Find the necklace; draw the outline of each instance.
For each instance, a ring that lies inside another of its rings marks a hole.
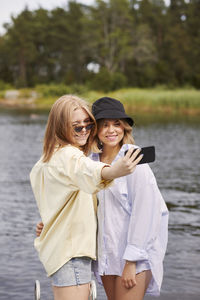
[[[115,158],[118,153],[113,155],[107,156],[103,156],[103,154],[100,154],[100,161],[108,164],[111,164]]]

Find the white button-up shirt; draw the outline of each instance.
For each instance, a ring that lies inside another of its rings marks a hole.
[[[159,295],[163,276],[163,261],[167,245],[168,231],[168,210],[157,185],[156,180],[151,169],[148,164],[142,164],[137,166],[133,173],[129,175],[115,179],[114,185],[97,193],[99,202],[98,209],[98,275],[117,275],[121,276],[123,271],[124,265],[126,260],[137,262],[137,269],[141,271],[141,263],[145,262],[150,268],[153,276],[146,293],[152,295]],[[123,145],[113,163],[118,159],[124,155],[125,151],[134,145]],[[94,153],[90,156],[94,161],[99,161],[99,154]]]

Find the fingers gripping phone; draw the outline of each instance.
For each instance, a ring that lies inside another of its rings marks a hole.
[[[142,153],[143,155],[143,157],[138,164],[141,164],[153,162],[155,161],[155,147],[153,146],[148,146],[150,147],[145,147],[141,148],[141,151],[139,153],[136,158],[140,156]],[[135,148],[132,153],[131,155],[132,157],[133,153],[139,148]],[[124,153],[125,156],[126,154],[128,150],[127,149]]]

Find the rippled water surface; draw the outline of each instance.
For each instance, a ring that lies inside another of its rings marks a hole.
[[[29,182],[29,174],[32,167],[41,154],[43,137],[46,119],[46,115],[18,113],[12,113],[0,112],[0,119],[0,250],[0,299],[11,300],[18,299],[22,300],[33,299],[33,294],[35,278],[40,280],[42,289],[42,300],[53,299],[50,284],[32,244],[35,237],[35,225],[39,219],[39,215]],[[170,211],[169,238],[168,248],[164,266],[165,271],[162,289],[162,293],[178,293],[200,295],[200,289],[200,123],[186,122],[175,123],[155,121],[144,125],[138,124],[134,129],[134,136],[137,144],[141,146],[156,145],[157,160],[151,166],[157,178],[158,184]],[[98,300],[106,299],[103,289],[98,287]]]

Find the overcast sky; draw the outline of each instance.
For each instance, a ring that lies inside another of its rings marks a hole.
[[[0,0],[0,34],[4,33],[3,24],[8,22],[9,23],[11,19],[10,17],[11,15],[16,16],[23,10],[26,5],[27,5],[30,10],[34,10],[41,6],[43,8],[51,10],[52,9],[59,6],[64,7],[68,1],[69,0]],[[77,0],[78,3],[90,4],[94,4],[94,0]]]

